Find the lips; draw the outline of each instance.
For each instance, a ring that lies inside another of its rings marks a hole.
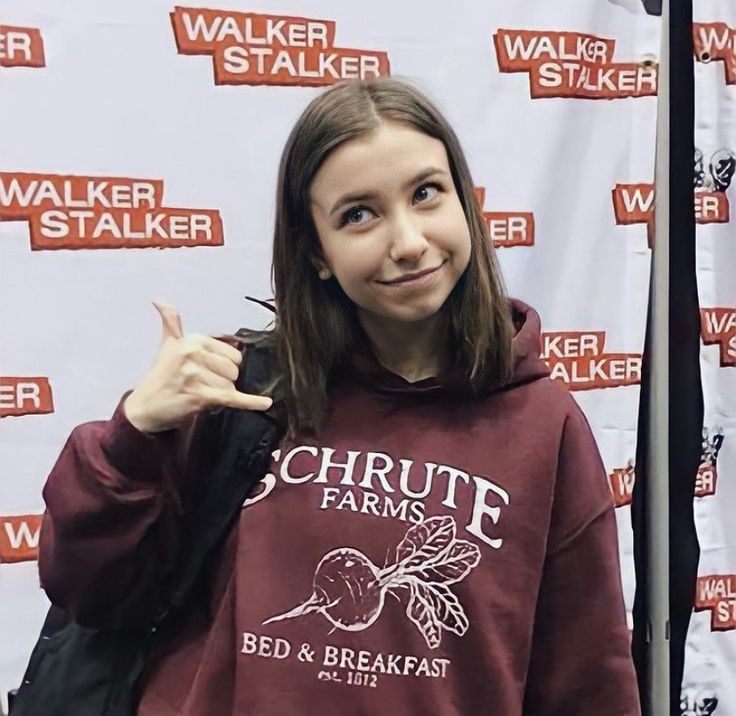
[[[441,265],[422,271],[405,275],[393,280],[389,281],[379,281],[382,283],[391,285],[398,284],[417,279],[432,273],[436,271],[440,268],[442,264]]]

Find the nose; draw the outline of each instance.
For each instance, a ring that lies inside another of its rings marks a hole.
[[[430,245],[423,234],[421,223],[408,212],[398,212],[390,227],[391,237],[389,255],[392,260],[398,263],[402,261],[414,263],[418,261]]]

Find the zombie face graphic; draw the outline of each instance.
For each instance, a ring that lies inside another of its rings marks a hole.
[[[724,192],[729,188],[736,170],[736,154],[729,149],[720,149],[712,155],[709,168],[713,184],[714,191]]]
[[[703,427],[702,431],[701,452],[701,463],[706,463],[711,466],[716,467],[718,455],[723,444],[724,438],[723,429],[719,427],[715,428],[712,434],[707,427]]]
[[[708,167],[708,176],[706,175],[704,153],[696,146],[694,154],[694,188],[710,191],[725,192],[731,185],[736,169],[736,153],[729,149],[723,147],[712,154]]]
[[[718,704],[718,699],[714,692],[710,690],[686,689],[682,692],[680,708],[682,716],[708,716],[714,713]]]
[[[694,157],[694,188],[704,188],[707,181],[704,166],[704,159],[702,151],[696,147]]]

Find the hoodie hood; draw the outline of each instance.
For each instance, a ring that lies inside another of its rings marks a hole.
[[[509,302],[512,313],[512,319],[515,329],[515,334],[512,340],[512,376],[506,387],[529,382],[550,375],[550,370],[546,363],[540,356],[542,351],[541,328],[540,316],[536,310],[520,300],[511,298]]]
[[[509,380],[502,388],[506,390],[549,375],[550,371],[545,362],[540,358],[541,350],[541,324],[539,315],[535,309],[520,300],[511,298],[508,302],[515,331],[511,344],[512,358],[512,374]],[[467,387],[462,375],[457,371],[452,371],[444,375],[410,382],[373,360],[357,363],[345,368],[345,373],[376,391],[386,395],[401,396],[430,396],[459,391],[463,394]]]

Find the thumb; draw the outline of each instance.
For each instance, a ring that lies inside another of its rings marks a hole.
[[[181,319],[177,311],[173,308],[157,301],[152,301],[153,305],[158,311],[162,319],[163,327],[163,340],[169,338],[173,338],[177,339],[182,338],[184,334]]]

